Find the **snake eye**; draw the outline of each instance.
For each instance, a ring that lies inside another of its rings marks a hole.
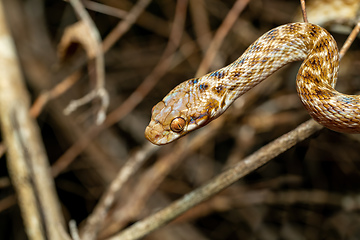
[[[170,128],[173,132],[180,133],[184,128],[186,123],[184,119],[181,117],[177,117],[173,119],[170,124]]]

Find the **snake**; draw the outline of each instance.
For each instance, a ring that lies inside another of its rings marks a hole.
[[[316,24],[299,22],[279,26],[265,33],[252,44],[247,49],[237,60],[227,66],[197,78],[193,78],[181,83],[173,89],[158,103],[152,109],[151,121],[145,130],[145,136],[152,144],[161,145],[170,143],[192,131],[199,129],[218,117],[238,98],[246,92],[251,89],[282,67],[291,62],[298,61],[303,61],[296,76],[296,89],[303,105],[313,119],[325,127],[334,131],[345,133],[360,133],[360,95],[350,95],[341,93],[334,89],[337,80],[339,65],[339,53],[336,42],[329,32]]]

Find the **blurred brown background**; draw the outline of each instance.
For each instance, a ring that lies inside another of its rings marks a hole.
[[[56,165],[58,173],[54,180],[64,216],[66,221],[73,219],[80,225],[88,216],[123,164],[137,152],[145,149],[149,144],[144,137],[144,130],[150,119],[152,107],[179,83],[194,76],[217,30],[234,4],[235,0],[191,0],[184,15],[185,25],[180,42],[180,47],[170,54],[171,58],[169,64],[154,81],[158,81],[154,87],[148,88],[149,94],[139,91],[142,101],[128,112],[122,104],[155,69],[167,45],[176,9],[176,1],[153,0],[130,28],[115,43],[105,55],[106,85],[110,98],[109,112],[118,111],[114,116],[115,123],[105,128],[90,141],[84,149],[75,145],[94,124],[94,115],[100,103],[96,100],[80,108],[67,117],[61,112],[71,100],[80,98],[94,88],[92,69],[88,68],[81,48],[70,49],[68,57],[60,61],[56,54],[56,49],[65,28],[76,22],[77,18],[70,4],[59,0],[38,1],[32,0],[4,0],[7,20],[13,34],[27,87],[33,102],[42,93],[54,87],[77,68],[81,70],[81,77],[66,93],[48,102],[37,118],[50,163],[69,160],[69,166],[62,168]],[[204,203],[190,210],[177,220],[149,235],[147,239],[360,239],[360,216],[359,212],[360,168],[360,138],[355,135],[346,135],[323,129]],[[147,161],[131,178],[121,192],[116,194],[116,199],[102,227],[100,238],[110,235],[163,207],[206,182],[228,167],[307,120],[309,116],[303,108],[296,93],[295,78],[299,63],[294,63],[280,70],[266,81],[240,99],[220,118],[205,128],[175,143],[148,151]],[[296,0],[251,0],[228,32],[208,70],[215,70],[235,60],[258,37],[272,28],[292,21],[299,12],[300,3]],[[99,12],[107,10],[102,6],[95,5],[89,12],[104,40],[121,20],[121,12],[125,14],[138,2],[123,0],[103,0],[98,2],[122,11],[113,11],[115,16]],[[341,63],[338,91],[354,94],[360,89],[359,58],[359,40],[357,38]],[[0,239],[26,239],[20,211],[14,198],[11,203],[0,206]],[[8,177],[4,155],[0,167],[1,181],[0,200],[15,194]],[[346,39],[346,34],[332,32],[340,47]],[[80,153],[72,156],[64,155],[71,146]],[[193,145],[183,150],[181,142],[191,140]]]

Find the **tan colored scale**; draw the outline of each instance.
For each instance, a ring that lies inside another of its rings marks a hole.
[[[303,104],[313,118],[321,124],[330,129],[341,132],[354,133],[360,133],[360,96],[348,95],[337,92],[334,88],[337,78],[339,62],[339,55],[336,43],[332,36],[324,29],[319,26],[308,23],[291,23],[276,28],[266,33],[251,45],[236,61],[221,69],[210,73],[202,77],[186,81],[178,85],[160,102],[153,108],[151,121],[145,131],[146,138],[154,144],[160,145],[169,143],[188,133],[201,127],[218,117],[231,105],[233,101],[268,77],[277,70],[288,63],[295,61],[303,60],[297,76],[297,90]]]

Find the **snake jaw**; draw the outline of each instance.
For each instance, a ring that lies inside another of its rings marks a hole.
[[[145,137],[152,143],[158,145],[164,145],[172,142],[176,140],[190,132],[195,130],[205,125],[211,121],[208,115],[202,115],[195,118],[186,119],[184,129],[180,132],[176,132],[170,129],[170,125],[166,125],[156,120],[152,119],[148,125],[145,130]]]
[[[158,145],[163,145],[168,143],[180,137],[180,134],[171,132],[171,130],[164,130],[164,128],[162,124],[153,120],[152,120],[146,128],[145,133],[145,137],[152,143]]]
[[[152,143],[158,145],[164,145],[172,142],[185,135],[190,132],[202,127],[209,123],[213,118],[211,117],[211,113],[207,112],[198,113],[189,117],[183,114],[179,114],[179,116],[170,118],[170,114],[166,116],[166,120],[160,121],[158,117],[162,115],[160,114],[157,115],[153,113],[153,116],[149,124],[146,128],[145,133],[145,137]],[[181,118],[184,123],[181,131],[176,130],[172,129],[171,125],[175,119],[179,119],[177,118]]]

